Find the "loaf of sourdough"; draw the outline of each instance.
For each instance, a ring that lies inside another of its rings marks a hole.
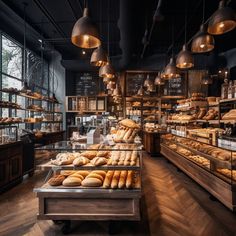
[[[98,178],[94,178],[90,177],[92,178],[86,178],[81,182],[83,183],[81,183],[83,187],[98,187],[102,186],[103,182],[99,179]]]
[[[66,178],[62,183],[63,186],[71,187],[76,186],[80,186],[81,184],[81,180],[82,182],[81,178],[70,176]]]
[[[96,157],[91,160],[91,164],[93,164],[95,166],[99,166],[107,164],[107,159],[103,157]]]
[[[82,156],[77,157],[79,158],[74,159],[73,164],[75,166],[82,166],[87,164],[91,161],[86,157]]]
[[[48,180],[48,184],[52,186],[57,186],[61,185],[64,180],[65,180],[65,176],[63,175],[55,175]]]

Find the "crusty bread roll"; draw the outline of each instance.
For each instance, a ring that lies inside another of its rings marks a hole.
[[[140,128],[140,126],[134,121],[130,119],[124,119],[118,123],[121,125],[129,128]]]
[[[89,175],[90,172],[85,170],[80,170],[75,172],[81,175],[85,178],[88,174]]]
[[[99,179],[95,178],[85,178],[82,182],[82,186],[85,187],[98,187],[102,186],[103,182]]]
[[[85,178],[96,178],[102,181],[104,180],[103,176],[100,175],[95,173],[91,173]]]
[[[106,174],[105,179],[103,183],[103,187],[106,188],[110,188],[112,179],[114,174],[114,171],[108,171]]]
[[[126,181],[126,188],[129,188],[127,189],[132,188],[133,175],[133,171],[130,171],[129,169]]]
[[[52,186],[57,186],[61,185],[64,180],[65,180],[65,176],[63,175],[55,175],[48,180],[48,184]]]
[[[98,151],[97,156],[98,157],[105,157],[105,158],[109,157],[109,153],[111,152],[108,151]]]
[[[80,174],[77,172],[67,177],[76,177],[81,179],[81,182],[84,178],[84,176]]]
[[[107,172],[102,170],[95,170],[90,173],[95,173],[101,175],[104,179],[105,177]]]
[[[96,157],[91,160],[91,164],[95,165],[93,166],[98,166],[105,165],[107,163],[107,159],[103,157]]]
[[[79,157],[75,159],[74,158],[73,165],[76,166],[80,166],[88,164],[90,161],[87,157],[81,156]]]
[[[64,176],[68,176],[73,174],[77,172],[76,170],[62,170],[61,169],[60,174]]]
[[[137,150],[134,150],[132,153],[131,157],[131,161],[132,161],[136,162],[137,160],[138,154]]]
[[[63,186],[71,187],[76,186],[80,186],[81,184],[81,179],[77,177],[75,177],[70,176],[66,178],[62,183]]]
[[[114,189],[118,187],[119,178],[121,171],[115,171],[113,176],[111,184],[111,188]]]
[[[97,151],[84,151],[86,152],[82,152],[81,155],[82,156],[86,157],[91,160],[92,159],[95,157],[96,157],[97,153]]]
[[[126,184],[127,173],[129,173],[125,170],[124,170],[122,171],[121,171],[118,184],[118,188],[124,188]]]
[[[132,134],[133,130],[132,129],[128,129],[128,130],[125,134],[123,138],[125,141],[129,139]]]

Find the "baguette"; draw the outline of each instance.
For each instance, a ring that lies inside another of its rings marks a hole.
[[[127,172],[126,170],[122,171],[121,172],[118,184],[118,188],[124,188],[126,184]]]
[[[119,178],[121,171],[115,171],[113,176],[111,184],[111,188],[114,189],[118,187]]]
[[[133,175],[133,171],[128,171],[128,173],[126,181],[126,188],[129,188],[127,189],[132,188]]]
[[[108,171],[105,178],[103,185],[104,188],[110,188],[112,180],[114,173],[114,171]]]

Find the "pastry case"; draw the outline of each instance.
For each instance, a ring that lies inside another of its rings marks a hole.
[[[142,156],[142,148],[140,144],[130,143],[117,143],[113,145],[99,144],[94,144],[90,145],[67,141],[60,142],[41,147],[35,150],[40,152],[45,151],[52,151],[51,160],[41,165],[41,168],[49,171],[44,184],[39,188],[34,189],[39,199],[39,210],[38,219],[52,220],[55,221],[62,220],[67,222],[71,220],[107,220],[111,221],[118,220],[140,220],[140,211],[139,204],[141,196],[141,178]]]
[[[174,134],[167,134],[161,136],[161,152],[165,157],[188,175],[208,191],[225,205],[229,208],[234,211],[236,210],[236,151],[221,147],[211,144],[199,141],[189,137],[181,137]]]

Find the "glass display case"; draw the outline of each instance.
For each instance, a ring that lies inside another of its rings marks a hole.
[[[0,125],[0,145],[3,145],[16,142],[18,139],[18,131],[17,126],[12,126]]]
[[[64,220],[140,220],[140,216],[139,201],[141,197],[141,178],[142,156],[142,149],[139,144],[131,143],[117,143],[113,145],[103,144],[94,144],[90,145],[81,143],[67,141],[63,141],[36,149],[36,152],[48,152],[53,153],[50,160],[40,166],[43,169],[50,170],[43,186],[35,190],[39,199],[39,219]]]
[[[168,159],[206,189],[228,207],[233,210],[235,210],[236,204],[236,195],[235,191],[236,177],[236,151],[214,145],[209,144],[195,140],[190,138],[182,137],[172,134],[167,134],[161,136],[161,153]]]

